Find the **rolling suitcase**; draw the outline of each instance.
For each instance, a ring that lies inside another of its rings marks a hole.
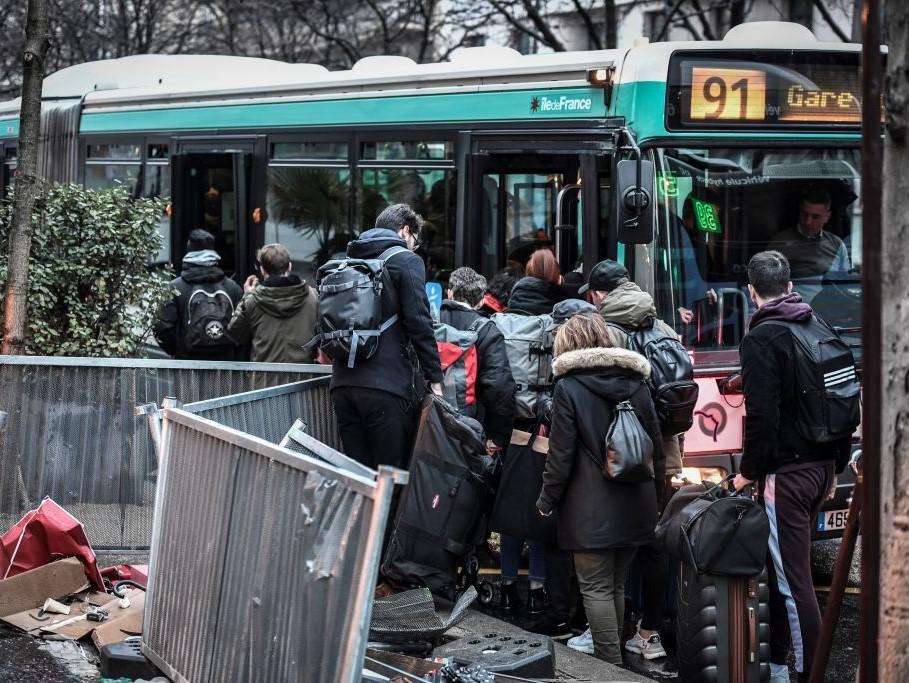
[[[692,567],[681,563],[678,576],[677,635],[679,678],[687,683],[758,683],[769,680],[770,642],[768,590],[766,572],[756,577],[720,577],[697,573]]]
[[[491,498],[491,482],[495,462],[486,454],[485,440],[479,423],[461,415],[441,398],[429,393],[424,400],[409,473],[409,480],[402,494],[390,541],[383,560],[382,571],[385,577],[402,586],[425,586],[434,593],[453,600],[457,596],[458,569],[487,536],[487,513]]]

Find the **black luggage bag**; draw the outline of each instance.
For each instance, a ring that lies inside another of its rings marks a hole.
[[[511,440],[505,456],[500,479],[497,486],[489,527],[493,531],[512,536],[525,541],[535,541],[552,545],[556,544],[557,528],[557,513],[545,518],[538,513],[536,503],[542,488],[542,477],[548,453],[548,439],[537,435],[537,428],[532,433],[513,429]]]
[[[680,680],[690,683],[759,683],[770,679],[770,660],[769,593],[766,573],[756,577],[722,577],[700,574],[691,567],[681,562],[678,578],[677,623],[677,654]]]
[[[475,547],[485,540],[491,495],[491,484],[495,462],[486,452],[484,434],[478,422],[462,415],[440,398],[429,393],[424,399],[409,472],[409,480],[402,494],[391,538],[382,563],[382,574],[397,584],[408,586],[425,586],[433,592],[449,599],[455,599],[458,568]]]
[[[748,494],[731,490],[731,476],[718,485],[694,485],[682,487],[670,500],[656,529],[656,539],[669,555],[694,568],[700,573],[718,576],[739,576],[748,577],[758,575],[766,565],[769,532],[769,521],[763,507]]]

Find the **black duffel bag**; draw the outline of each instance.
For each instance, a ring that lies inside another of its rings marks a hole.
[[[540,515],[535,505],[542,487],[542,477],[548,453],[548,439],[537,435],[538,427],[532,433],[514,430],[503,461],[501,476],[497,488],[489,526],[490,530],[511,536],[521,540],[555,544],[557,513],[547,517]]]
[[[676,493],[670,501],[656,530],[657,541],[669,555],[687,564],[699,573],[720,576],[754,576],[760,574],[766,563],[769,529],[769,521],[764,510],[750,495],[728,489],[732,479],[731,475],[720,484],[707,487],[700,485],[686,486]]]

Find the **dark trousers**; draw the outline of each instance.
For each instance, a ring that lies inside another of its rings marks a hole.
[[[657,631],[661,628],[666,609],[667,593],[670,566],[668,556],[653,542],[638,549],[637,561],[640,568],[642,585],[642,614],[641,629]],[[667,476],[665,483],[665,493],[662,499],[667,502],[672,495],[671,476]]]
[[[811,536],[821,506],[833,482],[834,470],[832,461],[812,467],[767,475],[762,482],[762,496],[770,524],[769,554],[771,663],[786,664],[791,641],[800,680],[807,679],[820,630],[821,614],[813,585],[810,556]]]
[[[338,387],[331,392],[341,438],[346,455],[375,470],[379,465],[388,465],[404,469],[408,467],[411,454],[414,426],[414,406],[411,402],[385,391],[355,387]]]
[[[642,618],[640,627],[645,630],[659,631],[662,626],[663,618],[666,610],[667,588],[669,573],[669,557],[652,543],[638,548],[637,559],[641,574],[642,588]]]
[[[414,430],[414,404],[390,393],[373,389],[353,387],[339,387],[330,392],[345,454],[363,464],[374,469],[381,465],[387,465],[403,469],[408,469],[411,455]],[[388,519],[383,539],[383,557],[390,541],[403,487],[396,486],[391,500]]]
[[[573,570],[571,553],[560,549],[554,545],[545,545],[545,582],[550,605],[549,610],[550,615],[555,623],[569,623],[571,606],[574,602],[574,594],[572,590],[572,578]]]

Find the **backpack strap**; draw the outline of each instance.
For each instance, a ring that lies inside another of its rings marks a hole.
[[[377,260],[381,261],[383,264],[392,257],[400,253],[409,251],[407,248],[399,245],[395,245],[386,249],[379,255]]]

